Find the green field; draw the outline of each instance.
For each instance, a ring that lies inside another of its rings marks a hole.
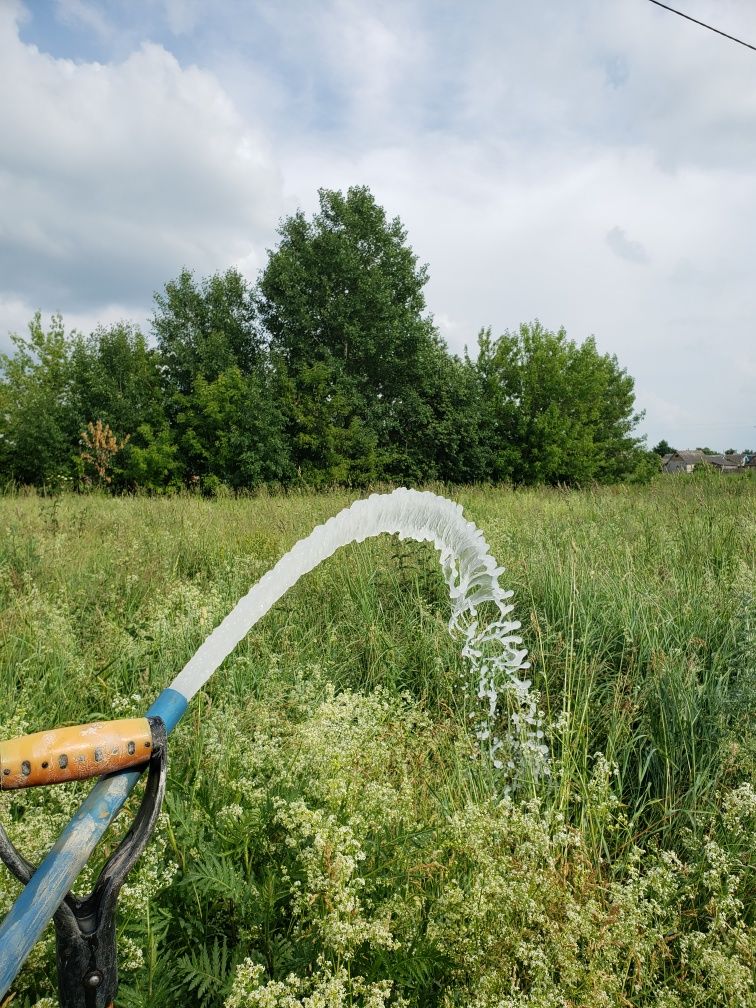
[[[754,1005],[756,768],[756,480],[694,477],[659,480],[649,487],[586,491],[469,489],[449,492],[483,530],[512,590],[548,725],[552,775],[507,797],[497,771],[477,755],[464,667],[446,627],[449,599],[432,549],[387,538],[345,549],[300,582],[249,635],[195,700],[171,741],[168,795],[159,831],[120,897],[121,1008],[179,1006],[501,1008]],[[242,594],[301,536],[354,499],[343,493],[237,499],[4,496],[0,501],[0,716],[3,737],[84,720],[141,714]],[[31,860],[40,859],[80,801],[84,784],[2,796],[0,818]],[[53,933],[49,928],[16,981],[12,1008],[55,1006]],[[0,916],[19,891],[4,869],[0,875]]]

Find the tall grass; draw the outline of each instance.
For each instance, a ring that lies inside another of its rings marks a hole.
[[[549,726],[552,776],[505,800],[495,771],[476,756],[464,667],[446,629],[446,591],[431,549],[386,538],[347,548],[302,581],[248,636],[195,701],[172,741],[169,799],[159,834],[123,897],[123,1005],[475,1005],[743,1005],[753,996],[754,882],[753,846],[756,689],[755,484],[749,479],[671,478],[647,487],[587,491],[472,489],[451,492],[483,531],[511,586]],[[337,492],[242,499],[5,496],[0,502],[0,712],[4,735],[143,710],[239,597],[295,541],[352,499]],[[3,798],[0,815],[28,854],[40,858],[82,794],[69,786]],[[14,1005],[54,1004],[49,933],[18,978]],[[11,902],[16,888],[2,876],[0,911]]]

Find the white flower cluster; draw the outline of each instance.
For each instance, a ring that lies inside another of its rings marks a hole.
[[[225,1008],[386,1008],[393,986],[390,980],[368,983],[361,977],[350,976],[345,968],[334,968],[323,961],[318,964],[318,968],[311,977],[304,979],[292,974],[283,981],[270,980],[264,983],[264,968],[248,959],[237,967],[232,989],[225,1003]],[[408,1003],[403,999],[393,1000],[392,1005],[396,1008],[404,1008]]]
[[[160,814],[149,843],[123,886],[119,899],[119,910],[124,917],[131,916],[135,918],[146,915],[151,901],[158,892],[170,885],[178,869],[178,865],[167,857],[169,822],[168,814],[164,809]]]
[[[134,693],[127,697],[116,693],[111,700],[111,709],[116,716],[120,718],[135,717],[140,716],[144,709],[144,703],[141,693]]]
[[[729,833],[735,837],[752,838],[756,832],[756,791],[750,783],[744,782],[738,787],[726,794],[723,804],[723,816],[724,824]]]
[[[388,916],[365,913],[361,894],[366,881],[361,872],[361,864],[367,856],[349,824],[340,824],[334,814],[311,808],[302,800],[287,802],[282,799],[274,799],[278,820],[287,832],[286,844],[297,848],[305,876],[304,884],[298,889],[292,902],[293,914],[302,921],[314,920],[324,948],[343,961],[349,961],[358,947],[366,942],[375,948],[394,949],[397,945]]]

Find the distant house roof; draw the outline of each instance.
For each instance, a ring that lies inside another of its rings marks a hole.
[[[718,454],[705,457],[705,461],[719,468],[735,469],[740,468],[743,464],[743,456],[739,454],[735,453],[730,455],[722,455]]]
[[[756,466],[756,455],[752,456],[749,462],[745,462],[746,456],[739,453],[734,453],[730,455],[725,455],[717,453],[711,454],[698,450],[678,450],[662,457],[662,465],[665,469],[672,465],[671,471],[675,471],[674,462],[681,463],[691,467],[702,464],[711,465],[720,470],[730,471],[741,468],[745,465]]]

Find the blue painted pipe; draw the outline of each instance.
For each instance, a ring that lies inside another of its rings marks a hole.
[[[99,780],[27,884],[0,926],[0,1000],[5,996],[22,965],[90,857],[96,845],[115,818],[141,775],[142,770],[127,770]],[[173,730],[188,706],[188,700],[178,691],[168,688],[160,694],[147,712],[147,717],[161,717],[169,734]]]

